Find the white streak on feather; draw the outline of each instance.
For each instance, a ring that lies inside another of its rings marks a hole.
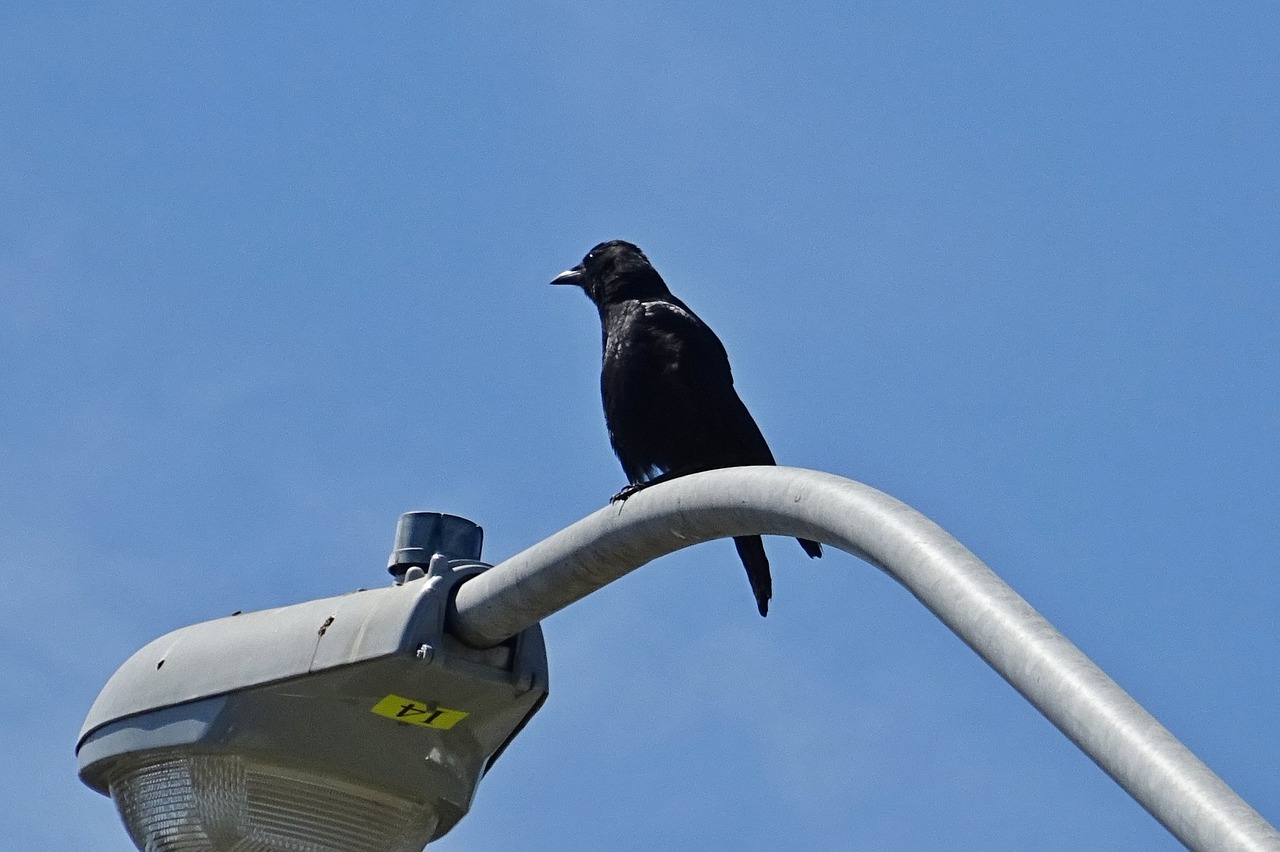
[[[693,315],[688,311],[668,301],[656,300],[654,301],[644,301],[640,303],[644,313],[648,316],[652,316],[660,310],[666,310],[688,320],[694,320]]]

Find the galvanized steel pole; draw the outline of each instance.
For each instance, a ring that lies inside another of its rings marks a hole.
[[[752,533],[803,537],[834,545],[879,567],[901,583],[1178,838],[1195,852],[1280,852],[1280,834],[1111,679],[984,564],[944,530],[907,505],[863,484],[829,474],[796,468],[746,467],[690,475],[641,491],[624,502],[608,506],[461,585],[448,623],[454,635],[479,648],[497,643],[657,557],[702,541]]]

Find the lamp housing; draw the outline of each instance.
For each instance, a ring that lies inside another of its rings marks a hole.
[[[85,784],[113,799],[136,846],[145,852],[415,852],[450,830],[469,809],[480,779],[542,704],[548,692],[548,667],[541,629],[537,625],[485,651],[470,648],[444,632],[445,613],[459,584],[491,567],[479,561],[479,526],[475,535],[436,536],[438,541],[471,541],[473,556],[417,553],[394,586],[218,619],[176,630],[144,646],[116,671],[93,704],[77,741],[78,772]],[[467,520],[437,513],[414,513],[427,523],[455,527]]]

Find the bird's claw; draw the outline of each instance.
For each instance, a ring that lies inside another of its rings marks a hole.
[[[610,504],[624,501],[645,487],[646,483],[634,483],[628,485],[615,494],[610,499]]]

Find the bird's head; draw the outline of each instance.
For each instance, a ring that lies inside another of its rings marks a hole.
[[[576,285],[582,288],[593,302],[601,306],[628,299],[657,297],[669,295],[668,288],[642,251],[634,244],[621,240],[612,240],[595,246],[578,265],[556,276],[551,283]]]

